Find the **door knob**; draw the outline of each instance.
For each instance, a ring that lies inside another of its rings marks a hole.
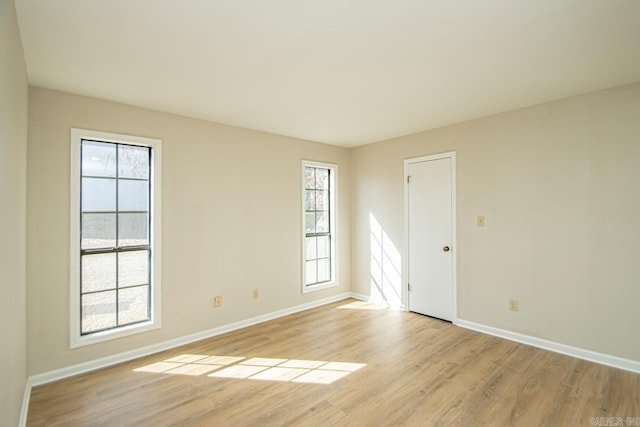
[[[443,249],[444,253],[445,252],[451,251],[450,250],[449,246],[444,246]]]

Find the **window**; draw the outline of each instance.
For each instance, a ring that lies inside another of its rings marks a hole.
[[[321,289],[336,285],[336,197],[337,165],[303,161],[303,210],[303,292]]]
[[[159,178],[160,156],[160,140],[76,129],[72,129],[71,136],[72,149],[71,202],[71,348],[160,327],[160,267],[160,229],[159,212],[160,182]]]

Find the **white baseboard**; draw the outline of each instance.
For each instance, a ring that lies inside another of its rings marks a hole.
[[[66,378],[72,376],[88,372],[149,355],[201,340],[261,323],[281,317],[324,305],[349,298],[352,294],[344,293],[303,304],[287,308],[222,326],[166,341],[140,348],[55,370],[31,376],[30,379],[29,388]]]
[[[370,301],[370,297],[369,296],[353,292],[351,292],[350,295],[351,298],[357,299],[363,301],[368,302]]]
[[[376,300],[372,299],[370,296],[353,292],[351,292],[350,295],[352,298],[367,302],[371,304],[383,306],[393,310],[407,311],[405,305],[392,306],[385,302],[386,301]]]
[[[291,307],[233,323],[144,347],[36,375],[29,377],[25,386],[20,418],[20,426],[26,425],[31,390],[32,386],[36,386],[99,369],[187,344],[226,333],[306,310],[349,298],[370,302],[369,296],[351,292],[347,292],[330,297]],[[640,374],[640,361],[632,360],[579,348],[518,333],[460,319],[457,319],[454,324],[461,327],[551,351],[621,369]]]
[[[453,323],[458,326],[524,344],[589,361],[629,371],[636,373],[640,373],[640,361],[632,360],[593,351],[567,345],[535,337],[501,329],[469,321],[458,319]]]
[[[29,404],[32,385],[29,377],[26,382],[23,397],[20,415],[18,426],[21,427],[25,427],[26,425],[28,413]]]

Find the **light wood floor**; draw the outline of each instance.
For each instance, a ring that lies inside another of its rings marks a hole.
[[[456,425],[591,426],[592,417],[634,417],[640,417],[640,375],[576,359],[459,328],[448,323],[412,313],[367,309],[353,299],[314,309],[105,369],[34,388],[31,397],[27,425],[97,426],[216,426],[325,425],[372,426],[405,425],[409,426]]]

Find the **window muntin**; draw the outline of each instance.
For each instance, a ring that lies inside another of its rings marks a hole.
[[[335,184],[336,166],[311,162],[303,162],[303,210],[304,214],[303,270],[303,291],[325,287],[335,283]]]
[[[80,309],[81,313],[80,328],[82,335],[98,332],[150,320],[151,316],[151,281],[150,266],[151,248],[149,236],[149,228],[151,220],[149,205],[151,190],[150,170],[151,148],[132,145],[81,139],[81,194]]]
[[[161,179],[161,140],[79,129],[71,129],[71,245],[70,344],[72,348],[142,332],[160,327],[160,262],[161,220],[160,215]]]

